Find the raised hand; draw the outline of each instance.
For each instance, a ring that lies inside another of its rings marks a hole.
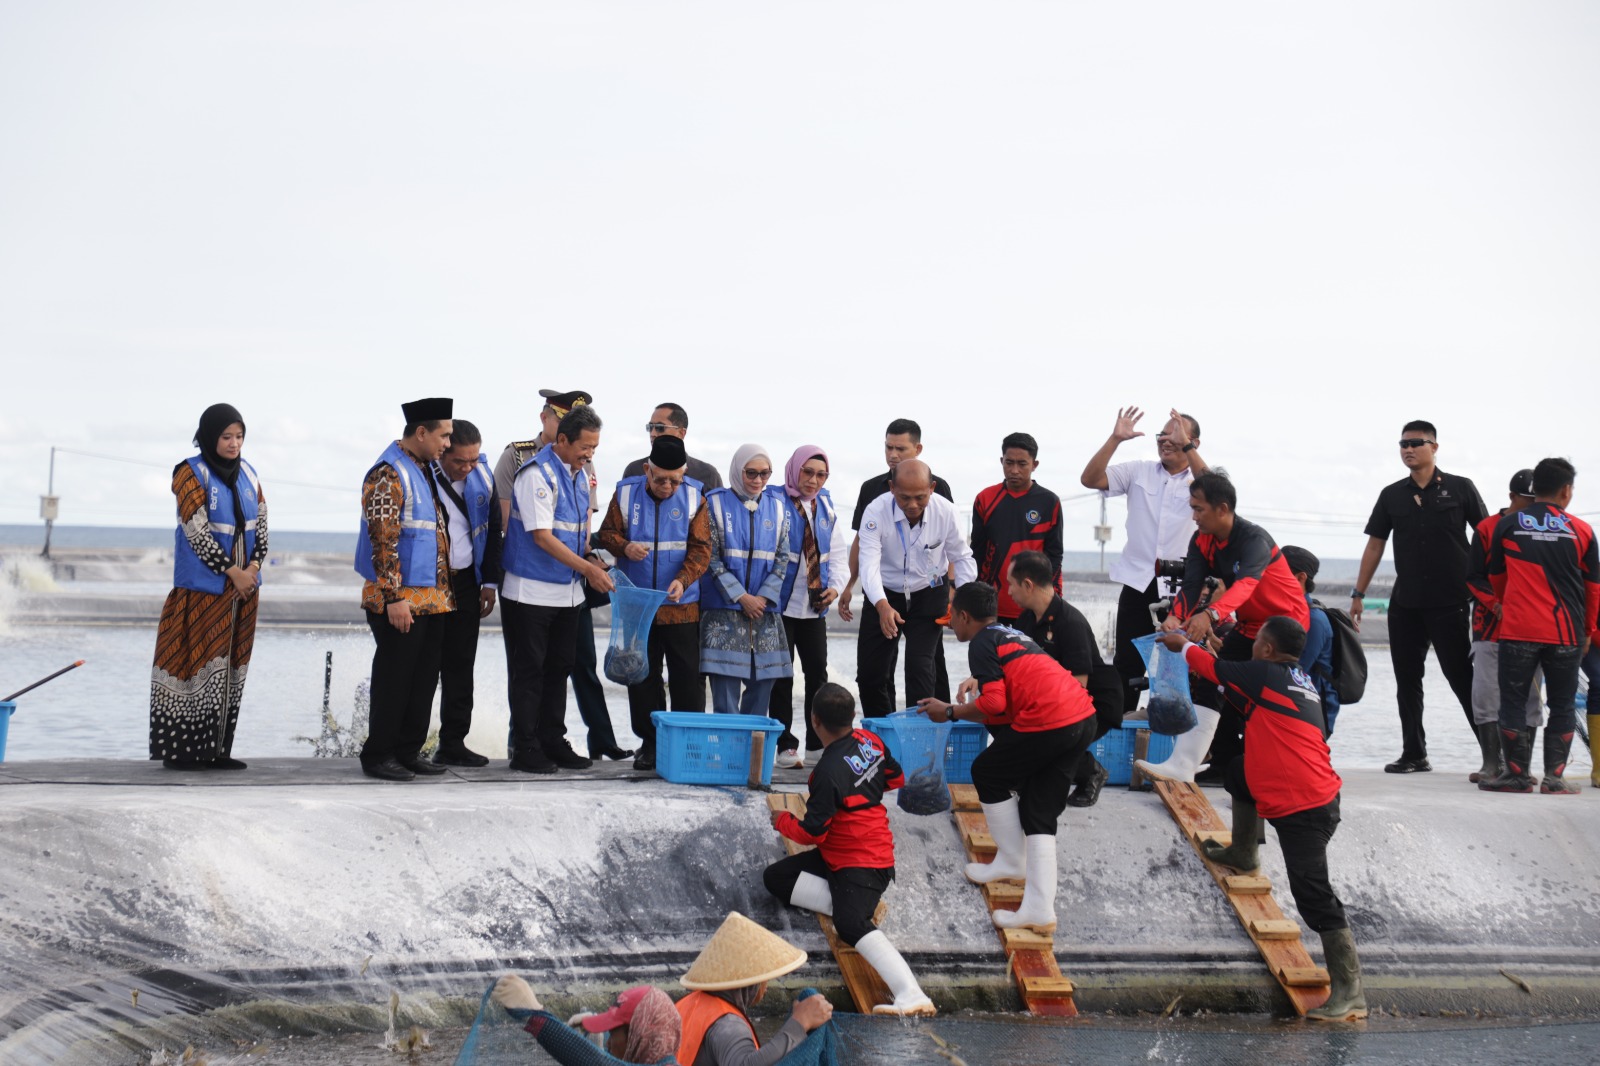
[[[1112,435],[1117,441],[1124,441],[1143,436],[1143,432],[1136,429],[1137,424],[1142,418],[1144,413],[1134,405],[1119,411]]]

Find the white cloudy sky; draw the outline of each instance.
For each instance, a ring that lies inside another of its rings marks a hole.
[[[398,426],[401,400],[448,393],[495,445],[533,430],[537,387],[589,388],[606,419],[602,472],[641,452],[649,408],[671,398],[691,409],[691,451],[720,465],[743,440],[766,442],[779,462],[802,441],[829,447],[840,488],[879,468],[882,425],[902,414],[923,422],[930,460],[965,499],[998,476],[999,437],[1024,428],[1042,441],[1040,480],[1066,496],[1123,402],[1198,414],[1211,457],[1236,476],[1244,513],[1325,554],[1354,555],[1375,489],[1401,474],[1394,442],[1410,417],[1440,423],[1443,466],[1475,477],[1497,501],[1509,472],[1546,454],[1569,454],[1580,468],[1578,511],[1600,510],[1593,439],[1600,321],[1600,7],[1588,2],[1302,4],[489,2],[0,2],[0,523],[34,520],[51,444],[167,466],[185,454],[198,411],[221,398],[243,409],[279,529],[351,529],[359,477]],[[164,471],[68,454],[56,468],[64,523],[161,525],[172,507]],[[1093,501],[1070,505],[1068,547],[1092,548]]]

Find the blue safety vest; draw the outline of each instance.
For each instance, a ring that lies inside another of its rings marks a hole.
[[[438,585],[439,552],[437,518],[430,473],[421,467],[396,442],[392,442],[366,474],[380,465],[389,464],[396,472],[403,491],[398,548],[402,587],[432,588]],[[367,522],[363,513],[354,561],[355,570],[368,581],[378,580],[372,558],[372,545]]]
[[[187,459],[206,495],[206,511],[209,531],[232,566],[237,532],[232,489],[220,478],[216,477],[200,455]],[[180,512],[175,537],[174,566],[174,585],[215,595],[224,592],[228,579],[206,566],[195,553],[185,534],[183,518]],[[238,488],[242,490],[240,500],[245,520],[244,560],[247,565],[255,551],[257,536],[259,481],[256,473],[248,463],[240,459],[240,471],[245,477],[236,479]]]
[[[638,562],[619,554],[617,564],[635,585],[665,591],[676,578],[686,559],[690,526],[704,499],[703,487],[697,480],[686,477],[671,497],[661,502],[649,493],[646,476],[641,475],[622,479],[616,486],[616,497],[628,541],[648,544],[652,549],[644,560]],[[683,590],[679,604],[695,603],[700,599],[699,581],[695,581]]]
[[[811,518],[819,554],[822,587],[829,587],[830,547],[837,517],[830,494],[825,488],[820,490],[815,500],[814,514]],[[785,492],[784,497],[787,506],[790,536],[790,564],[785,577],[780,608],[786,607],[799,579],[805,576],[805,563],[802,549],[803,529],[797,501]],[[799,582],[801,590],[805,588],[804,582]],[[820,615],[826,616],[827,608]]]
[[[736,578],[748,594],[755,595],[774,567],[779,538],[786,514],[786,493],[774,486],[766,489],[759,498],[759,507],[753,511],[747,508],[744,501],[725,486],[706,494],[706,501],[711,510],[710,519],[721,531],[723,564]],[[708,609],[740,610],[739,604],[728,599],[710,570],[702,579],[702,599]],[[769,605],[767,611],[778,611],[778,606]]]
[[[506,571],[523,578],[564,585],[579,579],[576,571],[551,556],[535,542],[533,535],[524,525],[514,484],[524,478],[532,479],[532,488],[537,498],[553,498],[554,508],[552,532],[559,541],[580,558],[585,554],[588,531],[590,488],[588,472],[582,467],[574,474],[556,453],[553,445],[547,445],[520,468],[515,476],[508,527],[505,534],[503,564]]]
[[[494,501],[494,484],[487,458],[480,453],[477,463],[464,480],[461,494],[466,505],[466,514],[473,553],[473,563],[476,580],[480,585],[483,580],[482,566],[488,541],[491,505]],[[450,477],[436,461],[434,465],[440,477],[448,481]]]

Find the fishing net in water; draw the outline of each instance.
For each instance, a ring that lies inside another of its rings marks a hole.
[[[1186,733],[1196,726],[1197,718],[1191,698],[1189,669],[1182,653],[1172,652],[1158,643],[1158,634],[1151,634],[1132,641],[1143,659],[1150,677],[1150,697],[1148,705],[1149,728],[1154,733],[1170,736]]]
[[[907,778],[898,795],[898,806],[909,814],[930,815],[950,810],[951,802],[944,776],[944,765],[951,727],[950,720],[937,724],[918,710],[909,709],[886,716],[893,724],[897,743],[894,754]]]
[[[666,600],[666,592],[637,586],[617,567],[610,572],[615,588],[610,594],[611,606],[611,637],[604,659],[604,672],[607,678],[621,685],[631,685],[643,682],[648,675],[647,647],[651,626],[657,610]]]
[[[559,1062],[564,1066],[598,1066],[623,1062],[592,1045],[580,1047],[574,1044],[575,1054],[557,1059],[545,1050],[532,1035],[525,1031],[525,1022],[512,1018],[507,1012],[491,1001],[492,986],[484,992],[477,1016],[455,1061],[456,1066],[521,1066]],[[778,1061],[777,1066],[844,1066],[845,1060],[840,1057],[838,1029],[835,1023],[829,1023],[809,1034],[802,1044]],[[817,993],[812,988],[800,992],[801,998]],[[582,1037],[577,1037],[578,1042],[588,1044]]]

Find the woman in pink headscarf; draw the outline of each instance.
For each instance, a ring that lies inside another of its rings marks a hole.
[[[791,654],[798,652],[804,679],[804,703],[801,717],[805,725],[806,753],[815,758],[823,745],[811,728],[809,713],[816,691],[828,680],[826,614],[841,592],[848,576],[848,542],[825,484],[830,472],[828,454],[819,446],[806,444],[796,449],[786,463],[784,490],[787,503],[791,561],[782,592],[781,611]],[[772,691],[768,714],[786,726],[779,742],[778,766],[799,767],[806,764],[793,731],[793,677],[778,679]]]
[[[580,1016],[576,1024],[587,1034],[606,1034],[604,1052],[588,1041],[579,1032],[544,1010],[532,988],[520,977],[508,974],[499,978],[490,997],[535,1036],[546,1052],[562,1066],[608,1066],[619,1063],[678,1066],[677,1055],[681,1034],[681,1017],[670,997],[656,987],[640,986],[623,991],[609,1010],[600,1013]]]

